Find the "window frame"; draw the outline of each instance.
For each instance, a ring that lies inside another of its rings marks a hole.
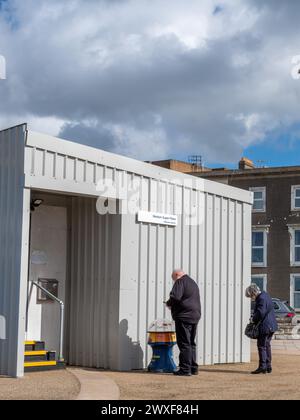
[[[268,278],[267,274],[252,274],[251,277],[251,281],[253,284],[253,279],[258,278],[262,278],[263,280],[263,290],[261,291],[267,291],[268,283]]]
[[[263,205],[263,209],[254,209],[254,205],[253,205],[252,210],[253,213],[265,213],[266,211],[266,187],[264,186],[262,187],[251,187],[250,186],[249,191],[253,192],[253,194],[256,192],[262,192],[263,194],[263,199],[262,197]],[[259,201],[254,199],[253,204],[254,204],[255,201]]]
[[[300,190],[300,185],[293,185],[291,188],[291,211],[300,211],[300,207],[296,207],[296,190]],[[298,197],[299,198],[300,200],[300,197]]]
[[[300,279],[300,273],[294,273],[290,275],[290,303],[293,309],[295,309],[295,311],[300,312],[300,308],[296,308],[295,305],[295,293],[298,293],[300,296],[300,292],[296,292],[295,289],[295,278],[299,277]]]
[[[291,267],[300,267],[300,260],[298,261],[295,260],[295,249],[296,247],[300,248],[300,245],[295,245],[295,243],[296,231],[300,231],[300,225],[296,225],[298,226],[289,226],[290,240],[290,263]]]
[[[263,256],[263,262],[257,263],[253,262],[253,244],[252,242],[251,251],[251,261],[252,267],[262,267],[266,268],[267,266],[267,260],[268,240],[268,229],[264,227],[253,227],[252,230],[252,234],[254,233],[258,233],[262,232],[264,236]],[[258,248],[262,248],[260,247],[255,247]]]

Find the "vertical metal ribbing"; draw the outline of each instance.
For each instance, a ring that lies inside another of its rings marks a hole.
[[[107,368],[109,367],[108,360],[108,347],[109,345],[107,337],[109,325],[108,321],[109,317],[108,309],[109,291],[109,284],[110,278],[109,274],[110,270],[109,259],[111,250],[109,244],[110,246],[110,238],[109,234],[110,228],[109,217],[110,216],[106,215],[104,221],[105,219],[105,248],[106,250],[104,260],[104,298],[102,302],[104,309],[104,315],[105,313],[103,325],[104,334],[105,338],[102,344],[104,348],[104,367]]]
[[[157,225],[155,229],[155,254],[154,252],[155,259],[154,264],[155,270],[154,268],[155,278],[155,295],[154,293],[155,299],[154,305],[155,307],[154,312],[154,316],[156,320],[158,317],[158,287],[159,287],[158,258],[160,248],[159,245],[159,226]],[[157,182],[156,201],[156,207],[153,211],[161,212],[160,197],[161,196],[160,191],[161,186],[160,182]]]
[[[14,222],[14,209],[15,211],[14,200],[11,194],[15,193],[11,189],[11,185],[14,185],[14,180],[11,181],[11,168],[7,168],[3,175],[5,183],[2,190],[6,193],[3,199],[4,204],[3,209],[3,213],[2,218],[7,221],[3,229],[4,239],[3,243],[4,245],[9,236],[10,225],[8,216],[9,212],[10,205],[12,205],[13,211],[13,216],[10,221]],[[14,293],[14,287],[10,287],[7,284],[6,289],[4,304],[4,313],[8,315],[7,320],[11,321],[12,317],[12,307],[9,305],[12,300],[12,293]],[[9,259],[10,255],[10,247],[5,245],[4,249],[2,266],[3,264],[3,278],[7,277],[8,278],[14,274],[11,271],[13,267],[8,264]],[[11,150],[14,145],[11,137],[12,133],[9,131],[7,142],[4,147],[4,156],[6,160],[4,167],[7,166],[12,153],[15,153],[15,149]],[[8,344],[5,357],[9,366],[11,366],[12,362],[12,352],[15,351],[12,347],[9,341]],[[16,251],[14,248],[13,252],[15,253],[11,256],[14,256]],[[12,244],[13,249],[15,244]]]
[[[240,362],[241,358],[240,349],[240,343],[243,339],[242,335],[241,330],[242,321],[240,317],[240,309],[242,305],[242,301],[240,297],[241,293],[242,283],[241,269],[242,261],[242,251],[240,245],[240,241],[243,234],[242,225],[242,206],[240,202],[236,202],[236,208],[235,247],[235,310],[235,327],[234,350],[234,362]]]
[[[95,218],[96,210],[95,212],[96,206],[96,201],[91,199],[90,225],[90,240],[89,238],[90,246],[90,276],[94,279],[92,282],[89,295],[90,307],[90,322],[89,329],[90,343],[91,349],[90,347],[89,365],[95,365],[95,346],[94,342],[95,336],[94,337],[95,313],[95,299],[97,284],[97,274],[95,270],[95,257],[97,250],[97,242],[95,239],[95,232],[97,228]]]
[[[181,210],[182,214],[181,223],[181,241],[182,243],[180,257],[180,268],[183,268],[184,270],[184,254],[186,250],[183,248],[185,248],[184,239],[185,212],[184,195],[184,191],[185,191],[182,187],[181,189]]]
[[[113,230],[114,216],[99,216],[96,212],[95,200],[87,198],[73,198],[73,216],[72,259],[71,263],[73,276],[71,282],[72,300],[70,306],[70,325],[72,330],[70,336],[70,355],[73,363],[77,365],[108,368],[110,364],[110,347],[109,336],[111,325],[116,333],[118,327],[110,319],[111,308],[109,303],[114,304],[116,290],[112,290],[118,280],[113,277],[116,272],[113,265],[118,264],[118,256],[113,254],[114,246],[120,239],[115,236],[116,226]]]
[[[208,214],[207,205],[208,205],[207,200],[207,194],[205,194],[204,210],[205,212],[204,221],[205,219],[204,228],[204,271],[203,269],[205,279],[204,280],[203,297],[204,301],[203,304],[204,312],[203,317],[204,315],[203,330],[203,362],[205,366],[207,358],[206,353],[206,336],[207,326],[206,328],[207,321],[207,317],[208,311],[207,306],[206,286],[207,278],[207,212]]]
[[[139,226],[138,237],[138,267],[137,288],[137,321],[136,319],[137,324],[136,329],[137,327],[137,341],[140,342],[141,336],[140,337],[141,331],[140,332],[141,327],[140,313],[141,309],[141,290],[142,274],[141,269],[142,249],[142,239],[141,241],[142,235],[142,225]]]
[[[211,307],[211,324],[212,328],[211,339],[211,361],[213,364],[214,358],[214,336],[215,332],[213,326],[214,328],[214,307],[216,303],[214,294],[215,290],[215,278],[214,280],[215,272],[215,265],[217,262],[215,258],[215,250],[214,246],[215,242],[215,208],[216,198],[217,197],[213,196],[212,209],[212,230],[211,235],[213,239],[212,242],[212,250],[211,248],[212,256],[211,260],[212,264],[212,286]]]
[[[88,200],[87,204],[86,221],[87,219],[86,234],[86,238],[88,256],[87,254],[86,258],[88,262],[86,266],[86,278],[88,279],[89,287],[86,288],[85,299],[85,303],[87,311],[86,318],[87,316],[88,324],[86,329],[89,351],[86,360],[87,365],[90,366],[93,362],[93,343],[92,328],[93,324],[92,315],[92,310],[91,299],[94,289],[95,280],[93,270],[92,272],[93,262],[92,255],[93,257],[94,244],[92,234],[94,228],[92,216],[95,211],[94,200]],[[85,171],[85,161],[84,164],[84,173]]]
[[[29,213],[26,212],[29,196],[24,189],[25,156],[24,149],[26,131],[26,124],[0,133],[0,218],[1,222],[0,231],[0,238],[3,251],[0,256],[0,269],[1,273],[0,284],[1,288],[0,307],[0,314],[6,320],[6,340],[0,340],[0,375],[23,376],[23,344],[25,333],[25,325],[27,281],[27,271],[28,257]]]
[[[35,159],[36,149],[37,148],[33,147],[31,153],[32,151],[31,155],[32,159],[31,157],[31,174],[34,175],[35,173]]]
[[[97,286],[96,285],[95,302],[95,309],[94,314],[95,324],[94,329],[95,339],[94,337],[95,345],[94,352],[96,353],[95,362],[95,367],[103,367],[103,354],[102,350],[103,334],[102,302],[103,294],[103,284],[102,280],[103,272],[103,262],[102,257],[104,252],[103,229],[102,218],[98,219],[96,215],[97,220],[95,227],[96,238],[95,239],[97,242],[97,249],[95,265],[95,274]]]
[[[148,228],[145,224],[141,223],[138,228],[138,259],[139,257],[138,265],[138,287],[137,300],[138,298],[137,307],[137,328],[138,330],[137,339],[141,346],[143,348],[147,349],[147,323],[145,307],[147,304],[147,289],[148,285],[147,281],[148,277],[148,274],[146,270],[147,260]],[[141,181],[140,190],[140,205],[142,210],[148,210],[149,203],[149,199],[148,186],[149,180],[142,177]]]
[[[199,286],[200,292],[201,305],[203,306],[203,304],[202,299],[203,299],[201,287],[201,282],[202,282],[200,270],[200,234],[201,212],[201,198],[200,200],[201,193],[198,191],[196,192],[197,196],[197,210],[198,208],[197,217],[197,223],[198,223],[196,228],[197,234],[196,256],[196,271],[197,281]],[[199,326],[197,339],[198,357],[198,363],[201,363],[200,356],[201,352],[201,348],[199,344],[202,336],[201,331],[201,327],[202,325],[200,321],[200,326]]]
[[[158,304],[159,306],[158,298],[159,278],[159,274],[158,259],[160,250],[159,243],[159,226],[156,227],[155,237],[156,235],[155,256],[155,264],[154,262],[155,271],[154,269],[155,275],[155,303],[154,301],[155,309],[154,311],[155,315],[155,319],[159,318],[158,317]]]
[[[222,298],[223,300],[222,291],[222,277],[223,255],[223,251],[222,247],[223,239],[223,198],[221,198],[220,201],[220,232],[219,251],[220,255],[219,268],[219,277],[220,281],[219,292],[219,327],[220,329],[218,345],[218,350],[219,358],[218,363],[221,364],[222,356],[221,340],[222,336],[222,326],[221,328],[222,322]]]
[[[241,252],[241,273],[240,271],[241,279],[241,294],[240,298],[242,303],[241,306],[240,317],[241,315],[241,333],[240,352],[241,356],[240,359],[241,364],[243,361],[243,350],[244,332],[244,328],[246,324],[244,326],[244,308],[245,296],[244,285],[245,287],[244,280],[244,263],[245,265],[244,258],[245,254],[244,243],[244,234],[245,212],[245,206],[246,205],[242,204],[242,210],[241,219],[242,223],[241,227],[242,233],[240,240]]]
[[[100,235],[101,235],[98,239],[101,243],[101,255],[98,255],[99,260],[100,264],[99,269],[99,279],[100,283],[99,292],[99,304],[98,323],[99,345],[98,349],[100,357],[99,358],[99,362],[100,366],[105,367],[106,360],[105,341],[107,337],[105,329],[106,321],[105,317],[109,315],[106,313],[104,301],[106,294],[106,278],[105,280],[106,268],[105,264],[106,262],[105,257],[107,241],[106,234],[106,216],[101,216],[98,222],[101,227]]]
[[[234,206],[234,243],[233,247],[234,251],[233,265],[234,269],[233,293],[233,303],[234,301],[233,310],[233,338],[232,336],[233,344],[233,361],[235,361],[236,345],[237,343],[235,342],[236,332],[236,289],[237,281],[236,268],[237,254],[236,256],[237,250],[237,242],[236,238],[237,230],[237,204],[235,201]]]
[[[54,154],[53,165],[53,178],[56,179],[57,175],[57,153]]]
[[[251,261],[251,232],[252,210],[249,204],[243,203],[243,223],[242,246],[242,304],[243,310],[242,319],[243,329],[247,323],[249,319],[250,311],[250,304],[249,300],[245,298],[244,293],[245,288],[250,284],[251,278],[251,267],[249,261]],[[251,357],[250,352],[250,342],[242,332],[242,351],[241,356],[243,362],[249,362]]]
[[[82,289],[84,286],[84,282],[80,280],[84,278],[84,269],[83,248],[84,240],[83,242],[84,232],[84,219],[81,212],[82,212],[81,207],[83,204],[83,199],[79,198],[76,204],[78,215],[77,214],[78,231],[74,245],[78,247],[78,260],[74,262],[77,266],[76,280],[77,282],[77,301],[76,316],[77,320],[76,325],[76,330],[80,331],[81,334],[85,334],[82,328],[82,320],[83,316],[82,299],[83,293]],[[78,339],[76,335],[76,359],[78,365],[83,364],[82,351],[82,344],[84,341],[81,336],[81,339]]]
[[[229,318],[228,314],[229,308],[229,280],[230,282],[229,275],[229,266],[230,268],[229,251],[228,253],[230,242],[229,235],[230,231],[229,226],[230,228],[230,202],[228,199],[227,218],[227,269],[226,296],[226,306],[227,310],[226,327],[226,361],[228,364],[229,360]]]
[[[7,178],[7,196],[5,202],[6,206],[5,211],[5,218],[8,222],[6,226],[6,237],[9,238],[11,232],[13,232],[13,225],[17,218],[17,208],[16,197],[11,185],[16,185],[18,181],[16,172],[17,168],[14,166],[10,168]],[[9,143],[7,143],[7,162],[10,162],[15,155],[18,161],[18,153],[16,141],[16,137],[17,133],[13,132],[9,132]],[[5,246],[5,273],[8,278],[13,278],[14,274],[13,269],[14,265],[12,257],[9,246]],[[13,296],[16,292],[18,284],[14,284],[10,289],[6,303],[7,307],[6,310],[9,315],[8,319],[13,320],[15,316],[15,308],[11,305],[8,304],[13,301]],[[16,349],[10,348],[9,347],[8,354],[9,365],[11,365],[16,357]],[[15,238],[12,238],[14,248],[14,244]],[[15,254],[17,251],[15,248]]]
[[[46,164],[47,150],[45,150],[41,153],[43,154],[42,163],[42,176],[45,176],[46,172]]]
[[[219,344],[220,328],[219,317],[220,307],[219,303],[220,299],[220,283],[221,285],[220,266],[221,259],[220,250],[220,241],[221,237],[220,232],[221,228],[220,224],[221,204],[221,200],[219,196],[214,196],[213,213],[213,231],[212,235],[213,241],[213,260],[212,258],[213,269],[212,282],[213,280],[212,295],[212,337],[213,335],[212,344],[212,359],[213,363],[218,363],[219,357]]]
[[[0,133],[0,141],[2,153],[1,152],[0,159],[0,194],[1,198],[0,203],[0,213],[2,218],[4,218],[4,211],[6,203],[5,197],[4,193],[6,184],[5,175],[6,168],[2,161],[1,156],[1,154],[3,158],[6,148],[4,133]],[[0,279],[1,288],[2,292],[0,295],[0,308],[2,309],[2,313],[0,313],[3,316],[5,312],[5,305],[7,293],[7,290],[9,286],[8,282],[6,282]],[[8,366],[9,362],[6,358],[4,343],[0,341],[0,355],[1,373],[3,374],[8,371]],[[3,244],[4,242],[5,234],[4,230],[6,225],[0,223],[0,237]],[[2,251],[0,254],[0,265],[4,273],[5,268],[4,265],[4,254]]]

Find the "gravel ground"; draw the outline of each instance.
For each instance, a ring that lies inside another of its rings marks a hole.
[[[68,400],[75,399],[80,390],[80,385],[77,379],[71,373],[66,370],[60,370],[56,371],[31,373],[27,373],[24,378],[18,379],[13,379],[0,377],[0,400]]]
[[[254,376],[248,373],[257,368],[257,361],[255,355],[251,364],[241,365],[222,365],[202,368],[201,373],[196,377],[187,377],[179,378],[172,375],[151,374],[142,372],[134,373],[124,373],[106,372],[105,375],[115,381],[120,388],[121,400],[231,400],[292,400],[300,400],[300,356],[288,355],[276,355],[274,359],[274,374]]]
[[[274,374],[254,376],[249,373],[257,367],[257,357],[254,351],[251,364],[218,365],[202,368],[199,376],[179,378],[172,375],[150,374],[146,372],[136,372],[124,373],[107,371],[102,373],[117,384],[120,390],[121,400],[235,400],[258,400],[262,399],[273,400],[300,400],[300,342],[291,343],[274,343]],[[70,371],[60,371],[44,372],[27,374],[21,379],[12,379],[0,377],[0,400],[67,400],[76,399],[80,391],[80,384]]]

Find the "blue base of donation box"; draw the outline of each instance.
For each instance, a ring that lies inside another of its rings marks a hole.
[[[165,373],[174,373],[177,369],[173,356],[173,349],[174,343],[167,344],[167,343],[156,343],[151,345],[153,352],[153,356],[148,368],[148,372]]]

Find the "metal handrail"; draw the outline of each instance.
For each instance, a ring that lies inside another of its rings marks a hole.
[[[41,290],[49,297],[60,305],[60,335],[59,354],[59,361],[64,361],[63,352],[63,344],[64,336],[63,338],[64,332],[64,302],[55,296],[46,289],[36,282],[33,281],[32,284],[36,286],[37,288]]]

